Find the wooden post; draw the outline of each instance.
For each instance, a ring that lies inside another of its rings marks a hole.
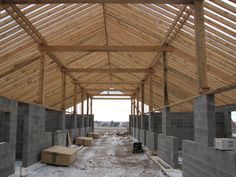
[[[136,114],[136,103],[135,99],[136,95],[134,94],[133,102],[134,110],[133,108],[134,114],[135,116]]]
[[[137,101],[137,108],[136,106],[137,110],[137,115],[139,115],[139,89],[138,87],[136,95]]]
[[[145,88],[144,87],[144,83],[142,83],[141,86],[141,113],[143,117],[144,111],[144,92]]]
[[[131,104],[131,113],[129,114],[133,115],[133,99],[132,96],[130,100]]]
[[[168,91],[168,61],[166,57],[166,51],[164,51],[163,54],[163,104],[164,106],[169,104]]]
[[[153,109],[153,73],[150,72],[149,75],[149,111],[150,113]]]
[[[92,111],[93,105],[93,97],[91,97],[90,100],[91,100],[90,105],[90,113],[92,116],[93,112],[93,109]]]
[[[44,104],[44,85],[45,69],[45,61],[46,51],[44,49],[40,49],[41,53],[40,62],[40,66],[39,81],[39,86],[38,99],[38,103],[40,104]]]
[[[87,112],[87,115],[89,115],[89,94],[87,92],[87,110],[86,108]]]
[[[205,37],[204,18],[204,8],[203,10],[204,5],[204,1],[202,0],[195,0],[194,3],[194,12],[195,32],[195,46],[196,58],[197,72],[197,76],[199,93],[201,94],[207,92],[209,89],[207,82],[207,69],[206,56]]]
[[[77,84],[74,84],[74,95],[73,104],[74,106],[73,105],[74,109],[74,114],[77,114]]]
[[[61,109],[64,110],[65,110],[66,102],[65,95],[66,97],[66,73],[64,72],[62,72],[62,82],[61,97],[61,101],[62,99],[61,105]]]
[[[84,89],[82,87],[81,94],[81,115],[84,115]]]

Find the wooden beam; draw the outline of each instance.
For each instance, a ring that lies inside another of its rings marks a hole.
[[[64,3],[62,4],[71,3],[120,3],[118,4],[127,3],[140,3],[147,4],[151,3],[158,4],[192,4],[193,2],[193,0],[2,0],[1,3],[4,4],[53,4]]]
[[[133,103],[134,107],[134,115],[136,115],[136,111],[135,107],[136,107],[135,97],[136,97],[134,93],[134,99],[133,97],[134,101],[134,105]]]
[[[153,70],[141,68],[110,68],[112,69],[106,68],[68,68],[64,70],[68,72],[86,73],[110,73],[108,72],[115,73],[141,73],[154,72]]]
[[[93,84],[102,84],[100,85],[105,84],[109,84],[107,85],[112,84],[139,84],[143,82],[139,81],[121,81],[107,82],[81,82],[83,81],[79,82],[79,84],[83,85],[81,84],[88,84],[86,85]],[[74,82],[72,83],[76,83],[78,82]]]
[[[60,45],[57,45],[53,46],[41,46],[44,47],[47,51],[66,52],[157,52],[168,51],[170,52],[174,50],[174,49],[175,48],[162,45],[164,46],[70,46]]]
[[[93,112],[93,97],[90,97],[90,113],[92,116]]]
[[[163,52],[163,105],[167,105],[169,104],[168,91],[168,62],[166,56],[166,52]]]
[[[84,115],[84,89],[82,87],[81,94],[81,115]]]
[[[140,113],[139,108],[139,93],[140,89],[138,87],[136,94],[137,106],[136,105],[137,111],[137,115],[139,115],[139,111]]]
[[[197,0],[199,1],[194,1],[194,13],[195,33],[195,50],[196,56],[197,72],[197,76],[199,93],[204,93],[208,91],[209,89],[207,82],[207,69],[206,54],[205,37],[204,18],[204,11],[203,6],[204,8],[203,2],[205,1],[201,0]]]
[[[74,114],[77,114],[77,84],[74,84],[74,91],[73,104],[74,110]]]
[[[61,77],[62,75],[61,81],[62,79],[61,92],[61,109],[64,110],[65,110],[66,106],[66,98],[65,100],[66,96],[66,73],[65,72],[61,72]]]
[[[153,75],[151,72],[149,75],[149,111],[152,111],[153,109]]]
[[[132,94],[90,94],[93,96],[122,96],[120,97],[125,96],[132,96]]]
[[[45,50],[41,50],[40,53],[41,51],[40,64],[39,80],[39,84],[38,99],[38,103],[40,104],[44,104],[44,85],[45,69],[45,54],[46,56]]]
[[[114,98],[105,97],[101,98],[92,98],[95,100],[130,100],[130,98]]]
[[[87,102],[86,100],[87,106],[87,110],[86,108],[87,114],[88,116],[89,114],[89,94],[87,93],[86,97],[87,95]]]
[[[144,111],[144,103],[145,99],[144,101],[145,95],[144,97],[145,90],[144,83],[142,83],[141,86],[141,114],[143,117]]]
[[[116,89],[104,88],[98,88],[100,89],[96,88],[92,89],[94,88],[89,88],[85,90],[89,92],[90,90],[90,92],[93,91],[98,91],[96,92],[103,91],[112,91],[119,92],[117,91],[124,92],[133,92],[131,93],[135,92],[135,89],[122,89],[124,88],[120,89]]]

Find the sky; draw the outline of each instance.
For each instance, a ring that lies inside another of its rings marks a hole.
[[[131,112],[131,109],[130,100],[93,100],[93,112],[96,121],[112,121],[110,120],[117,121],[127,121],[129,120],[129,116]],[[236,123],[236,111],[231,113],[232,118]],[[148,111],[148,107],[146,104],[144,112],[146,112]],[[77,104],[78,108],[77,108],[79,111],[80,113],[80,104]],[[84,113],[85,111],[86,113],[86,106],[85,107]],[[86,102],[83,104],[86,105],[86,104]]]

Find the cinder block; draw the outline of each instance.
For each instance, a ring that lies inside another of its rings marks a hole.
[[[54,147],[55,145],[66,146],[67,144],[67,140],[68,130],[58,130],[54,132],[53,133],[53,143]]]

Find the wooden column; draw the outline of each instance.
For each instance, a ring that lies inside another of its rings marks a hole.
[[[86,108],[87,112],[87,115],[89,115],[89,94],[87,94],[87,110]]]
[[[209,90],[209,88],[207,82],[207,69],[206,56],[205,37],[204,18],[204,8],[203,10],[204,5],[204,1],[202,0],[195,0],[194,3],[194,12],[195,32],[195,46],[196,58],[197,72],[197,76],[199,93],[204,93]]]
[[[153,73],[150,72],[149,75],[149,111],[150,113],[153,109]]]
[[[163,105],[167,105],[169,104],[168,91],[168,61],[166,55],[166,51],[164,51],[163,54]]]
[[[74,84],[74,93],[73,104],[74,110],[74,114],[77,114],[77,84]]]
[[[132,96],[130,100],[131,102],[131,113],[129,114],[133,115],[133,99]]]
[[[141,113],[143,117],[144,111],[144,91],[145,87],[144,89],[144,83],[142,83],[141,86]]]
[[[84,89],[82,87],[81,94],[81,115],[84,115]]]
[[[93,105],[93,97],[91,97],[90,100],[91,100],[90,105],[90,113],[92,116],[93,112],[93,109],[92,111]]]
[[[136,114],[136,103],[135,99],[136,95],[134,94],[133,102],[134,110],[133,108],[134,114],[135,116]]]
[[[137,107],[136,105],[137,111],[137,115],[139,115],[139,89],[138,87],[136,95],[137,101]]]
[[[39,80],[39,84],[38,99],[38,103],[40,104],[44,104],[44,86],[45,70],[45,59],[46,53],[44,49],[40,49],[41,53],[40,62],[40,67]]]
[[[65,99],[66,93],[66,73],[64,72],[63,71],[61,77],[62,75],[62,82],[61,97],[61,101],[62,99],[61,105],[61,109],[64,110],[65,110],[66,102],[66,97]]]

